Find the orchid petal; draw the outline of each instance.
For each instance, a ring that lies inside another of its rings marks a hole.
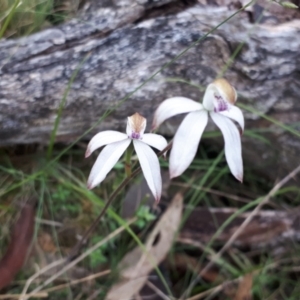
[[[231,172],[235,177],[238,180],[242,182],[243,180],[243,165],[241,151],[241,142],[240,135],[237,128],[233,122],[229,119],[227,117],[223,116],[218,113],[211,112],[210,115],[214,122],[218,126],[222,133],[224,138],[225,144],[225,154],[227,162]]]
[[[173,144],[170,155],[170,177],[173,178],[178,176],[182,174],[188,167],[190,165],[196,154],[201,137],[204,130],[207,124],[208,120],[208,111],[195,111],[197,112],[192,112],[187,115],[179,127],[174,137]]]
[[[146,143],[146,144],[159,150],[162,151],[167,145],[168,144],[166,140],[163,136],[157,134],[149,133],[143,135],[142,142]],[[165,157],[166,153],[166,151],[164,154]]]
[[[102,150],[92,168],[91,172],[89,176],[87,185],[89,189],[93,188],[104,180],[108,173],[114,166],[125,151],[131,142],[130,138],[125,140],[119,141],[108,145]]]
[[[238,107],[234,106],[230,106],[229,110],[226,110],[218,113],[226,117],[230,118],[235,121],[239,124],[242,130],[243,133],[244,129],[244,117],[242,112]]]
[[[202,104],[199,103],[188,98],[182,97],[174,97],[166,100],[161,103],[158,107],[155,113],[152,128],[155,129],[162,123],[167,119],[174,116],[178,114],[186,113],[199,110],[202,110],[203,108]]]
[[[126,139],[128,138],[126,134],[120,132],[108,130],[99,133],[94,136],[89,143],[86,150],[85,157],[86,157],[90,156],[92,152],[101,147],[105,145],[109,144]]]
[[[138,140],[133,140],[133,144],[139,160],[142,171],[149,187],[157,203],[160,200],[162,191],[162,180],[161,178],[159,162],[157,157],[153,150],[146,144]]]

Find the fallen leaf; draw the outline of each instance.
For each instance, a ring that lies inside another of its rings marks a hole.
[[[174,198],[165,212],[157,223],[153,230],[150,234],[145,244],[145,249],[141,249],[141,247],[137,247],[127,254],[119,264],[121,280],[117,284],[113,285],[107,294],[105,300],[120,300],[120,295],[122,295],[122,300],[128,300],[138,293],[147,281],[148,279],[148,274],[164,260],[172,245],[176,233],[179,227],[181,219],[183,204],[183,198],[181,194],[177,194]]]
[[[10,282],[14,279],[15,275],[19,272],[23,265],[26,259],[32,241],[34,230],[34,226],[35,210],[33,206],[29,204],[25,204],[20,213],[20,217],[15,224],[11,235],[11,239],[9,245],[5,254],[0,262],[0,290],[10,284]]]
[[[120,300],[120,295],[122,295],[122,300],[128,300],[132,298],[138,291],[140,291],[146,282],[148,277],[146,275],[145,278],[141,277],[142,278],[130,279],[124,279],[118,283],[112,286],[112,287],[109,291],[105,299],[110,300]]]

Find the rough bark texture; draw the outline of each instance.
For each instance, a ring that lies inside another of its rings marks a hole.
[[[202,5],[196,1],[176,1],[172,0],[144,1],[123,0],[112,6],[110,1],[90,1],[77,18],[63,25],[17,40],[2,40],[0,44],[0,146],[35,142],[47,144],[61,100],[72,75],[81,62],[86,58],[70,90],[57,135],[57,140],[67,142],[80,135],[100,118],[103,113],[140,85],[161,67],[209,31],[235,12],[227,6],[212,6]],[[137,111],[152,120],[152,114],[159,103],[168,97],[180,95],[198,100],[203,94],[199,89],[183,83],[166,82],[166,78],[179,78],[204,86],[211,82],[228,62],[235,49],[242,42],[246,43],[224,76],[238,89],[240,102],[248,104],[286,124],[294,124],[300,120],[300,54],[300,20],[296,16],[287,22],[281,19],[271,18],[272,24],[266,15],[266,23],[254,25],[251,20],[256,15],[252,12],[242,12],[223,25],[161,72],[153,79],[123,103],[96,128],[124,130],[127,116]],[[267,169],[271,164],[273,172],[279,166],[286,171],[294,167],[300,148],[300,139],[285,132],[279,128],[251,113],[246,113],[246,128],[272,129],[266,135],[271,144],[248,135],[243,140],[244,157]],[[160,129],[165,133],[173,133],[181,118],[175,118]]]
[[[291,211],[262,211],[256,215],[245,229],[236,240],[234,244],[236,247],[255,249],[264,249],[267,251],[271,249],[276,253],[280,253],[289,250],[288,245],[292,245],[300,240],[300,224],[299,219],[300,211],[299,207]],[[192,241],[200,242],[206,244],[211,240],[219,227],[237,210],[229,208],[213,208],[207,209],[203,208],[199,208],[191,214],[180,233],[179,240],[187,242]],[[229,224],[215,241],[215,243],[221,245],[227,242],[228,240],[245,220],[249,214],[245,213],[236,218]]]

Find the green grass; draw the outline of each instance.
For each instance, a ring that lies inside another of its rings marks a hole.
[[[84,160],[84,150],[76,144],[111,113],[117,109],[135,93],[162,71],[215,30],[215,28],[206,35],[191,45],[169,62],[164,65],[148,79],[111,109],[103,113],[96,124],[63,150],[54,144],[66,98],[78,71],[85,61],[80,64],[70,80],[60,104],[48,148],[43,150],[37,157],[35,152],[23,150],[23,154],[32,157],[21,162],[22,155],[2,155],[0,169],[0,221],[4,224],[17,213],[16,204],[28,199],[37,199],[37,218],[71,227],[76,233],[81,235],[97,216],[110,194],[114,191],[124,178],[123,161],[118,164],[100,187],[90,191],[86,189],[86,179],[94,159]],[[199,207],[229,207],[238,209],[223,225],[215,224],[218,229],[211,240],[202,251],[195,247],[174,243],[169,256],[179,253],[193,256],[197,258],[199,266],[209,260],[211,255],[217,252],[219,246],[215,241],[231,222],[246,211],[250,211],[260,203],[262,198],[274,185],[266,179],[258,176],[259,170],[252,167],[250,163],[245,162],[245,177],[243,186],[236,182],[231,175],[226,164],[222,147],[211,145],[211,140],[220,136],[220,131],[205,133],[196,158],[186,173],[170,185],[169,192],[170,197],[183,188],[186,209],[182,220],[182,227],[192,211]],[[266,250],[253,256],[247,251],[232,249],[217,261],[221,279],[216,282],[207,282],[200,280],[192,289],[192,295],[214,287],[224,281],[233,280],[255,270],[253,289],[254,299],[298,299],[299,292],[297,272],[292,271],[299,254],[299,245],[290,245],[286,253],[276,256]],[[142,207],[137,212],[138,220],[132,228],[128,226],[123,234],[114,238],[90,255],[80,266],[91,272],[99,268],[107,268],[112,270],[112,274],[104,279],[97,280],[95,288],[102,288],[104,292],[117,278],[117,264],[125,254],[138,244],[144,250],[143,242],[156,218],[148,208]],[[29,34],[46,26],[47,22],[58,23],[66,15],[56,14],[54,2],[33,0],[23,1],[21,7],[18,1],[8,3],[0,0],[1,24],[0,36],[12,37]],[[125,220],[121,217],[122,199],[126,192],[126,188],[111,206],[90,240],[90,245],[102,240],[119,226],[124,226]],[[299,138],[300,134],[292,125],[283,124],[255,110],[250,106],[239,104],[241,108],[265,118],[275,129],[253,129],[244,131],[246,137],[271,146],[267,132],[279,128],[288,132]],[[169,286],[167,280],[160,270],[156,269],[169,293],[178,297],[186,292],[191,283],[197,279],[197,274],[189,271],[183,274],[167,270],[173,286]],[[300,195],[300,188],[296,184],[280,190],[272,201],[282,209],[292,209],[297,206]],[[52,238],[58,257],[66,256],[71,246],[62,241],[60,229],[54,226],[36,222],[36,237],[42,231],[48,232]],[[81,291],[80,285],[49,294],[51,299],[75,298]],[[211,197],[211,193],[206,189],[212,189],[245,198],[251,200],[246,203],[222,196]],[[19,275],[18,280],[26,279],[35,272],[32,265],[23,274]],[[234,53],[233,57],[224,65],[224,73],[242,48],[241,44]],[[20,293],[25,282],[18,282],[9,292]],[[1,229],[0,241],[7,241],[9,232]],[[171,80],[186,83],[203,90],[203,88],[180,78]],[[167,168],[169,164],[161,159],[162,168]],[[221,293],[218,299],[224,299],[228,296]],[[40,284],[33,282],[30,290]],[[19,19],[25,19],[27,23],[19,23]],[[1,254],[6,243],[1,243]],[[217,27],[228,21],[227,19]]]
[[[0,37],[10,37],[8,38],[24,36],[29,34],[63,22],[72,17],[74,13],[78,10],[78,6],[75,1],[69,0],[0,0],[0,25],[1,23]],[[81,0],[77,2],[80,4]]]

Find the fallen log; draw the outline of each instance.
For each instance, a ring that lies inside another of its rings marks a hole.
[[[273,23],[253,24],[253,12],[241,12],[228,21],[167,67],[123,103],[118,102],[133,91],[164,65],[219,24],[234,14],[235,10],[224,2],[217,6],[202,5],[196,1],[177,1],[173,0],[147,1],[124,0],[109,4],[105,1],[89,1],[78,17],[62,25],[19,39],[0,41],[0,146],[37,142],[47,145],[59,106],[72,76],[78,67],[79,71],[67,96],[62,118],[57,133],[57,141],[70,142],[79,136],[99,119],[104,112],[120,104],[95,130],[111,129],[124,130],[126,117],[137,111],[151,120],[155,108],[166,98],[179,95],[201,100],[203,91],[184,83],[168,82],[168,78],[179,78],[204,87],[213,80],[230,60],[231,56],[240,43],[245,43],[242,49],[224,75],[238,90],[240,103],[249,104],[256,109],[286,124],[294,125],[300,118],[299,96],[300,62],[300,21],[298,11],[287,21],[282,16],[271,18]],[[246,127],[274,132],[268,133],[269,145],[253,136],[244,138],[244,157],[275,176],[274,170],[282,168],[284,172],[292,168],[300,150],[300,141],[289,134],[252,113],[246,113]],[[161,128],[162,133],[173,134],[181,118],[176,117]]]

